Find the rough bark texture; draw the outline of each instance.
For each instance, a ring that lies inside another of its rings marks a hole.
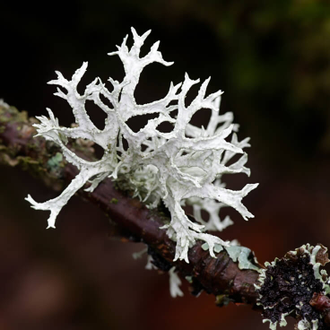
[[[216,258],[209,257],[209,251],[203,251],[200,242],[189,250],[189,264],[183,261],[173,262],[175,245],[167,236],[164,230],[159,229],[168,219],[166,212],[148,210],[139,200],[130,197],[129,192],[120,191],[112,181],[108,179],[101,183],[93,193],[87,193],[82,190],[78,193],[82,197],[94,203],[103,210],[110,219],[109,224],[110,231],[114,234],[135,241],[143,242],[148,245],[148,253],[152,255],[155,265],[162,270],[167,270],[174,264],[181,276],[192,276],[191,292],[196,295],[202,290],[217,296],[217,302],[220,306],[231,301],[237,303],[248,303],[256,307],[257,292],[254,286],[257,282],[259,273],[253,270],[240,270],[237,264],[231,260],[226,252],[220,252]],[[61,183],[69,182],[77,173],[77,169],[63,160],[54,163],[50,160],[60,151],[52,142],[46,142],[44,138],[32,137],[37,133],[32,125],[36,119],[28,118],[27,114],[4,104],[0,104],[0,163],[12,166],[17,165],[39,177],[47,184],[57,189],[61,189]],[[93,148],[85,142],[77,140],[72,142],[71,148],[78,154],[88,159],[95,159]],[[317,296],[311,304],[318,305],[325,318],[329,318],[328,299]],[[326,304],[319,302],[327,299]]]

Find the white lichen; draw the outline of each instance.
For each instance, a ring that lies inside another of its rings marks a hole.
[[[179,296],[181,297],[183,296],[183,292],[181,291],[180,286],[182,284],[181,280],[175,271],[175,267],[172,267],[169,271],[169,279],[170,293],[173,298],[175,298]]]
[[[215,236],[205,233],[206,229],[222,230],[233,222],[228,217],[221,221],[219,217],[220,207],[229,206],[237,210],[245,220],[253,216],[242,203],[242,199],[258,184],[247,184],[243,189],[236,191],[226,189],[221,179],[223,174],[245,173],[249,176],[250,172],[245,166],[247,155],[242,149],[249,146],[248,139],[239,142],[235,133],[239,126],[232,123],[233,113],[219,114],[221,90],[206,96],[206,91],[210,78],[206,79],[201,85],[195,99],[187,106],[185,102],[186,95],[192,86],[199,83],[199,80],[193,80],[186,74],[183,83],[175,85],[171,83],[167,95],[162,99],[146,104],[137,104],[134,95],[141,73],[146,66],[154,62],[168,66],[173,63],[165,61],[158,50],[159,42],[154,43],[147,55],[140,57],[140,50],[150,31],[139,36],[132,27],[133,46],[129,49],[126,43],[128,36],[124,38],[123,42],[112,55],[118,55],[124,66],[125,76],[121,82],[109,78],[112,87],[110,91],[98,77],[86,87],[83,94],[79,94],[77,87],[87,68],[87,61],[75,72],[70,81],[57,71],[57,79],[48,83],[60,86],[55,94],[67,101],[72,108],[76,124],[71,128],[61,127],[50,109],[47,109],[50,118],[43,116],[37,117],[41,123],[35,125],[39,135],[58,144],[66,160],[76,166],[80,172],[59,197],[42,203],[36,203],[29,194],[27,199],[35,209],[51,211],[47,227],[55,227],[55,220],[62,208],[74,194],[89,181],[90,185],[86,190],[93,191],[101,181],[109,176],[124,188],[133,190],[135,195],[145,202],[149,208],[156,208],[162,200],[171,213],[171,221],[162,227],[167,230],[168,236],[176,242],[176,251],[174,260],[183,259],[188,262],[188,249],[198,240],[206,241],[212,257],[216,245],[229,246],[229,243]],[[99,161],[86,161],[70,150],[67,145],[68,139],[87,139],[104,148],[104,154]],[[106,115],[104,130],[97,128],[88,116],[85,107],[86,101],[93,101]],[[193,114],[204,109],[212,109],[212,114],[207,126],[199,128],[190,123]],[[154,113],[155,118],[148,120],[147,124],[137,132],[133,131],[127,123],[130,118]],[[194,215],[199,223],[191,221],[185,213],[183,207],[187,204],[193,205]],[[165,122],[172,125],[172,131],[164,133],[158,127]],[[209,213],[208,223],[202,219],[201,209]],[[237,154],[241,155],[238,160],[226,165]],[[103,98],[107,99],[111,106],[104,103]]]

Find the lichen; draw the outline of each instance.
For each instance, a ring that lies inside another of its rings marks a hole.
[[[259,295],[257,304],[263,308],[263,322],[270,322],[270,329],[275,330],[277,326],[286,326],[285,316],[292,315],[298,320],[297,328],[301,330],[306,330],[327,329],[321,313],[314,308],[311,303],[314,294],[318,294],[327,295],[329,291],[329,278],[325,270],[319,270],[320,266],[324,266],[329,260],[327,256],[327,248],[320,244],[314,246],[307,244],[289,252],[281,259],[276,258],[272,263],[265,263],[266,269],[263,270],[259,277],[259,284],[255,286]]]
[[[63,157],[61,153],[57,152],[53,157],[48,160],[47,165],[50,169],[51,170],[58,168],[60,166],[61,166],[63,159]]]
[[[254,216],[243,206],[242,199],[258,184],[249,184],[237,191],[226,189],[222,178],[223,174],[245,173],[250,176],[250,170],[245,167],[248,155],[242,150],[249,146],[248,139],[238,141],[237,135],[238,125],[233,123],[233,113],[219,114],[221,90],[206,96],[206,91],[210,78],[206,79],[201,85],[197,95],[189,105],[186,104],[186,95],[192,86],[200,82],[192,79],[186,73],[182,84],[170,84],[168,93],[162,99],[146,104],[137,104],[134,93],[142,72],[145,67],[154,62],[168,66],[174,64],[164,60],[156,42],[145,56],[140,57],[140,50],[150,31],[139,36],[132,27],[133,45],[129,50],[127,43],[127,35],[118,50],[108,55],[118,55],[124,66],[125,76],[121,82],[109,78],[112,87],[110,91],[98,77],[88,85],[82,95],[78,92],[77,87],[87,68],[87,61],[75,72],[70,81],[57,71],[57,79],[48,83],[60,86],[55,94],[68,102],[72,109],[75,120],[73,127],[61,127],[51,110],[47,109],[49,118],[43,116],[37,117],[41,123],[33,125],[37,128],[38,134],[58,145],[66,161],[76,166],[80,172],[59,197],[39,204],[29,194],[26,199],[35,209],[50,211],[47,227],[55,227],[56,218],[63,207],[74,194],[89,181],[90,185],[86,190],[92,192],[100,182],[109,177],[113,179],[121,189],[129,189],[151,209],[158,207],[162,202],[169,211],[172,219],[161,228],[166,229],[168,236],[176,242],[175,260],[179,259],[188,262],[188,250],[198,239],[206,242],[211,256],[220,251],[219,246],[228,247],[231,243],[205,232],[208,229],[222,230],[233,222],[228,216],[223,221],[219,217],[219,210],[226,205],[232,207],[240,213],[245,220]],[[97,144],[104,149],[104,153],[100,160],[90,161],[83,159],[69,148],[68,142],[81,139]],[[85,103],[93,101],[106,115],[105,126],[102,130],[96,127],[86,112]],[[196,127],[190,121],[195,113],[204,109],[211,109],[211,117],[206,127]],[[133,131],[127,123],[132,117],[154,114],[154,119],[149,119],[146,125],[137,132]],[[189,219],[183,210],[186,204],[192,205],[196,222]],[[164,123],[170,124],[173,129],[169,132],[162,132],[159,127]],[[209,213],[209,221],[204,221],[201,216],[202,209]],[[231,160],[236,155],[240,155],[236,161]],[[103,98],[109,100],[105,104]]]
[[[173,298],[180,296],[181,298],[183,295],[183,293],[181,289],[180,290],[180,285],[182,284],[181,280],[175,271],[176,271],[175,267],[172,267],[169,271],[169,279],[170,293]]]

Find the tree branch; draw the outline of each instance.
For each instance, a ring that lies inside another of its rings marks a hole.
[[[165,271],[175,266],[181,276],[192,276],[191,292],[196,295],[202,290],[217,296],[218,305],[226,304],[230,301],[237,303],[250,303],[257,309],[256,302],[258,295],[255,286],[258,282],[259,272],[254,270],[240,270],[238,264],[231,259],[225,251],[220,252],[215,259],[209,256],[209,252],[203,250],[200,242],[189,250],[189,264],[183,261],[173,262],[175,247],[174,242],[167,237],[165,230],[158,229],[164,224],[164,220],[169,220],[166,213],[147,209],[139,200],[131,198],[128,192],[119,191],[111,180],[107,179],[103,182],[91,193],[80,190],[79,195],[83,198],[92,202],[102,209],[111,220],[109,227],[112,233],[136,241],[142,242],[148,245],[148,252],[152,257],[156,266]],[[48,185],[56,189],[61,189],[61,183],[70,182],[78,172],[76,168],[58,156],[59,149],[53,142],[47,142],[44,138],[34,137],[36,131],[32,125],[37,121],[33,118],[29,118],[25,112],[19,112],[16,108],[8,106],[4,103],[0,103],[0,163],[11,166],[19,166],[39,177]],[[95,159],[94,149],[85,142],[78,139],[70,142],[70,148],[79,155],[87,159]],[[322,296],[314,296],[311,303],[318,308],[326,320],[329,319],[328,312],[329,298]],[[253,263],[252,252],[250,258]],[[324,301],[328,302],[320,307]],[[255,266],[262,268],[261,264]]]

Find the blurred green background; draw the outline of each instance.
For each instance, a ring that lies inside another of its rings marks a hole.
[[[90,64],[81,86],[99,75],[104,82],[110,76],[116,79],[122,78],[123,70],[119,59],[105,55],[114,50],[133,25],[139,34],[152,28],[145,49],[158,39],[165,60],[176,62],[168,68],[153,64],[143,72],[136,96],[139,103],[147,102],[163,97],[171,81],[179,83],[187,71],[192,79],[212,77],[208,91],[224,90],[220,112],[232,111],[240,127],[239,138],[250,136],[252,147],[248,152],[252,177],[228,178],[230,187],[237,189],[249,182],[260,182],[260,186],[245,199],[245,204],[256,217],[247,223],[234,213],[235,225],[223,233],[222,237],[229,239],[238,238],[240,243],[253,249],[261,262],[272,259],[306,242],[330,244],[330,2],[313,0],[242,1],[234,0],[100,1],[61,1],[54,2],[7,2],[1,4],[0,98],[31,115],[45,114],[45,108],[50,107],[63,125],[71,124],[72,115],[67,104],[53,95],[55,88],[46,84],[59,69],[67,78],[86,60]],[[47,214],[30,210],[24,198],[29,192],[38,200],[44,200],[57,195],[20,170],[1,167],[0,213],[0,292],[0,329],[201,329],[243,329],[267,329],[258,314],[245,307],[230,306],[222,309],[214,307],[213,298],[204,294],[196,299],[185,290],[185,298],[169,298],[167,276],[143,270],[145,260],[131,261],[131,252],[140,250],[141,246],[112,240],[107,237],[107,219],[94,207],[74,198],[59,216],[57,231],[45,231]],[[97,121],[103,117],[95,110],[91,117]]]

